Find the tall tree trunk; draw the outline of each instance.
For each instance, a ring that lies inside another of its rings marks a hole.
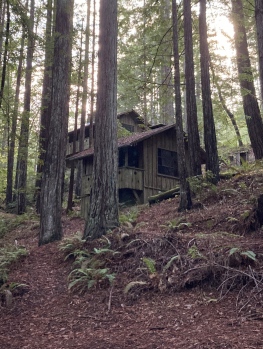
[[[78,67],[77,88],[76,98],[75,111],[74,123],[73,144],[73,154],[75,154],[77,150],[77,145],[78,123],[79,104],[80,96],[80,86],[81,82],[82,66],[82,41],[83,25],[83,21],[82,23],[81,38],[80,43],[79,58]],[[67,208],[67,212],[72,211],[73,209],[73,201],[74,187],[75,167],[75,163],[71,161],[70,175],[69,186],[68,199]]]
[[[185,54],[185,69],[186,91],[186,102],[188,137],[189,159],[189,175],[192,176],[200,175],[201,173],[200,143],[200,139],[199,135],[198,126],[197,109],[195,93],[195,81],[194,70],[193,49],[192,29],[191,6],[191,0],[183,0],[184,26],[184,32]]]
[[[22,115],[20,135],[19,140],[19,144],[17,162],[17,214],[22,214],[26,212],[26,198],[27,176],[28,149],[29,133],[30,107],[31,109],[31,93],[32,71],[32,65],[34,49],[34,35],[33,30],[34,26],[35,0],[31,0],[30,5],[30,16],[28,28],[28,42],[26,64],[25,84],[24,105],[24,109]]]
[[[104,234],[110,229],[119,225],[118,216],[118,193],[117,184],[118,162],[117,129],[117,30],[117,0],[101,0],[100,5],[100,23],[99,46],[98,83],[96,125],[93,166],[93,185],[91,195],[89,218],[86,224],[84,235],[86,239],[93,239],[98,238]]]
[[[79,151],[84,150],[85,130],[85,126],[87,115],[87,105],[88,83],[89,61],[89,50],[90,28],[90,8],[91,0],[87,0],[87,19],[85,35],[85,55],[84,66],[83,87],[81,117],[80,131],[79,140]],[[80,197],[81,195],[82,170],[82,161],[78,161],[77,165],[76,188],[75,190],[76,196]]]
[[[235,40],[236,54],[239,78],[240,85],[243,102],[243,107],[249,135],[253,151],[256,159],[263,159],[263,124],[258,103],[256,98],[253,75],[249,56],[247,38],[244,22],[244,16],[242,0],[231,0],[232,4],[232,11],[235,35]]]
[[[47,0],[47,10],[46,31],[45,56],[44,69],[43,84],[41,106],[40,124],[39,143],[39,149],[37,169],[36,190],[35,195],[36,205],[36,209],[37,213],[40,213],[40,194],[41,182],[43,167],[45,159],[46,152],[48,139],[48,135],[50,119],[51,111],[51,99],[52,77],[52,67],[54,46],[52,34],[53,13],[52,8],[53,0]]]
[[[6,12],[7,16],[6,23],[5,37],[4,54],[3,60],[2,75],[1,79],[0,96],[0,107],[1,109],[2,105],[4,91],[6,76],[7,63],[8,57],[7,59],[9,42],[10,28],[10,15],[9,4],[9,0],[7,2],[7,8]]]
[[[162,60],[161,73],[161,85],[159,90],[160,94],[160,114],[162,122],[165,124],[174,123],[174,88],[172,80],[172,72],[171,65],[172,67],[171,56],[171,49],[169,45],[165,52]],[[163,0],[163,7],[161,10],[162,21],[169,24],[170,27],[171,17],[170,0]]]
[[[96,1],[94,0],[93,13],[93,21],[92,40],[92,63],[91,86],[91,104],[90,119],[89,138],[89,147],[92,147],[94,142],[94,129],[93,125],[94,119],[94,112],[95,92],[95,50],[96,34],[95,30],[96,26],[95,27],[96,17]]]
[[[6,2],[2,0],[0,0],[0,63],[2,63],[2,55],[3,47],[4,30],[5,14],[6,6]]]
[[[210,82],[209,63],[209,52],[207,36],[206,9],[206,0],[200,0],[199,30],[200,40],[200,56],[201,74],[202,96],[203,115],[204,123],[204,137],[206,156],[206,170],[212,172],[213,176],[211,180],[215,185],[219,180],[219,163],[217,147],[217,143],[212,103],[211,94]]]
[[[51,101],[52,101],[48,143],[42,177],[40,204],[40,227],[39,246],[62,238],[62,226],[61,222],[62,208],[62,191],[65,169],[65,162],[68,127],[69,103],[70,70],[71,62],[73,23],[73,0],[57,0],[55,28],[54,55],[52,95]]]
[[[192,208],[192,203],[189,185],[189,183],[187,180],[187,169],[185,157],[184,133],[183,130],[182,107],[180,84],[180,75],[179,56],[178,41],[179,43],[178,34],[178,22],[177,7],[176,0],[172,0],[173,27],[173,40],[174,62],[174,66],[175,70],[174,77],[175,95],[176,113],[176,127],[177,147],[178,167],[180,183],[180,202],[178,210],[181,211]]]
[[[25,33],[25,29],[23,26],[22,33],[21,44],[18,63],[16,83],[15,99],[14,104],[14,108],[12,113],[11,128],[10,138],[9,142],[8,151],[7,177],[6,198],[6,203],[7,209],[9,204],[13,202],[13,179],[14,161],[15,145],[16,137],[17,123],[19,104],[20,90],[21,84],[24,53]]]
[[[258,49],[259,67],[260,84],[261,90],[261,95],[262,105],[263,103],[263,1],[261,0],[255,0],[255,18],[256,22],[257,38]]]

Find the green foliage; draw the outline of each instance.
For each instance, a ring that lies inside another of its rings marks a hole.
[[[187,254],[193,259],[206,259],[206,258],[199,250],[196,245],[192,245],[194,246],[191,246],[188,250]]]
[[[68,288],[73,291],[83,293],[92,288],[104,282],[108,282],[110,285],[115,280],[115,276],[106,265],[108,260],[120,252],[112,250],[107,247],[95,248],[91,251],[86,249],[84,245],[86,241],[82,239],[79,233],[71,238],[65,239],[60,245],[60,250],[64,252],[66,255],[65,259],[72,257],[76,260],[73,262],[74,268],[69,275],[69,284]],[[110,245],[107,240],[107,245]]]
[[[147,285],[147,282],[143,281],[132,281],[128,283],[124,289],[124,294],[126,294],[133,288],[137,286],[142,286]]]
[[[120,224],[129,223],[134,224],[138,216],[139,211],[138,208],[134,207],[132,207],[124,213],[123,213],[119,215],[119,220]]]
[[[150,275],[156,273],[156,263],[152,258],[148,258],[144,257],[143,259],[142,257],[142,260],[146,266],[148,271]]]
[[[63,240],[59,245],[59,249],[66,254],[65,260],[66,260],[71,257],[76,257],[84,253],[83,247],[86,241],[87,240],[82,239],[82,234],[79,232],[76,233],[76,234],[71,237],[63,239]]]
[[[179,217],[179,218],[172,220],[167,223],[167,225],[162,226],[165,227],[169,230],[167,231],[174,231],[183,230],[183,229],[191,227],[191,223],[189,222],[184,222],[184,219]]]
[[[164,265],[163,272],[164,272],[168,270],[173,263],[175,261],[180,259],[180,256],[178,255],[174,255],[176,256],[172,256],[165,266]]]
[[[130,132],[122,126],[122,125],[118,119],[117,122],[117,132],[118,138],[126,137],[132,134],[130,133],[132,132]]]
[[[27,256],[28,255],[28,251],[23,247],[9,246],[5,246],[7,247],[0,248],[0,284],[6,282],[8,277],[8,271],[11,265],[16,262],[23,257]]]
[[[0,239],[4,237],[6,233],[7,233],[13,230],[25,222],[31,220],[31,221],[35,219],[34,215],[26,213],[22,215],[12,215],[14,216],[6,215],[1,215],[0,218]]]
[[[115,278],[115,274],[110,273],[109,269],[107,268],[91,268],[83,267],[75,269],[70,273],[69,278],[70,282],[68,287],[70,291],[73,287],[75,291],[82,293],[83,293],[100,282],[106,280],[108,280],[111,285]]]
[[[200,175],[191,177],[188,178],[189,185],[191,190],[199,199],[200,200],[204,199],[206,191],[209,190],[215,192],[217,191],[217,186],[212,183],[213,181],[214,176],[211,171],[207,171],[205,176]]]
[[[254,261],[258,260],[256,258],[256,254],[252,251],[251,250],[245,251],[240,250],[240,248],[236,247],[232,247],[234,248],[231,248],[229,252],[229,256],[231,256],[235,254],[240,254],[238,255],[245,257],[243,258],[248,258]]]

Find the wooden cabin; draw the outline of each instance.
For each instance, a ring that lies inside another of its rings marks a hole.
[[[143,132],[135,133],[127,137],[118,140],[119,157],[118,182],[120,204],[122,202],[131,204],[147,202],[148,197],[168,190],[178,185],[178,170],[175,125],[168,125],[159,127]],[[83,167],[81,205],[81,215],[86,219],[89,205],[92,182],[93,148],[90,148],[69,157],[67,161],[82,161]]]
[[[117,117],[123,127],[130,132],[134,133],[143,132],[147,127],[144,123],[143,119],[140,116],[136,111],[132,110],[130,111],[118,114]],[[74,131],[70,131],[68,134],[67,155],[68,156],[73,154]],[[84,149],[88,149],[89,147],[89,135],[90,125],[89,123],[85,125],[85,132]],[[77,130],[76,149],[76,153],[79,152],[79,147],[80,129]],[[94,130],[95,128],[95,123],[94,125]]]

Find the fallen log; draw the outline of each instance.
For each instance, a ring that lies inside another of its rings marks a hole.
[[[164,192],[158,194],[153,196],[150,196],[148,199],[149,205],[151,205],[158,202],[171,198],[176,197],[174,196],[180,195],[180,187],[176,187]]]

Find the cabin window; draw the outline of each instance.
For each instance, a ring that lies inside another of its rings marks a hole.
[[[129,124],[122,123],[122,127],[129,131],[129,132],[134,133],[135,131],[135,129],[133,125],[129,125]]]
[[[139,151],[137,147],[135,146],[129,146],[131,147],[120,148],[119,151],[119,167],[125,167],[125,166],[138,168],[139,166]]]
[[[178,165],[177,154],[176,152],[158,148],[158,174],[166,175],[169,176],[178,177]]]
[[[138,168],[139,166],[139,152],[137,147],[129,147],[128,150],[128,165],[129,167],[133,167]]]
[[[119,155],[118,153],[119,159],[118,158],[119,163],[119,167],[124,167],[125,165],[126,149],[124,148],[120,148],[119,151]]]

